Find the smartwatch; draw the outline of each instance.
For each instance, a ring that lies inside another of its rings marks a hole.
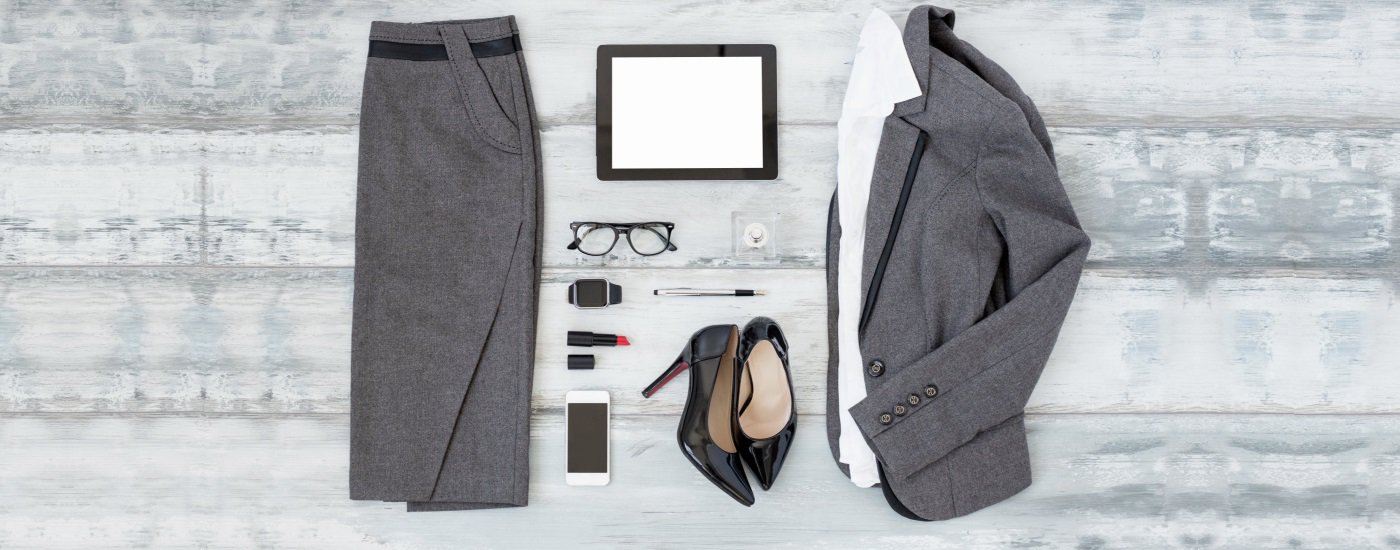
[[[602,308],[622,302],[622,290],[620,286],[611,283],[606,279],[600,278],[596,279],[581,279],[576,281],[568,287],[568,301],[577,308],[586,309]]]

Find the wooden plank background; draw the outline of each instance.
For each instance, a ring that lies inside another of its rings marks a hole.
[[[1400,548],[1400,261],[1395,252],[1400,175],[1400,6],[1388,0],[1032,0],[956,2],[959,34],[1005,66],[1037,102],[1051,128],[1065,184],[1094,245],[1079,295],[1029,410],[1035,484],[1020,496],[965,518],[930,525],[905,521],[839,475],[822,438],[825,359],[824,226],[835,170],[835,124],[861,22],[874,6],[901,22],[914,2],[851,0],[484,0],[456,6],[425,0],[202,1],[160,0],[31,2],[0,0],[0,547],[684,547],[753,545],[819,547]],[[349,324],[358,107],[369,21],[437,20],[517,14],[542,124],[546,179],[544,281],[535,390],[531,506],[517,510],[408,515],[395,505],[348,501],[346,486]],[[781,178],[774,182],[598,182],[593,174],[593,53],[598,43],[767,42],[780,49]],[[772,315],[790,332],[803,435],[780,483],[750,510],[735,506],[688,467],[671,442],[682,391],[638,395],[696,327]],[[560,442],[562,394],[577,387],[610,390],[615,405],[614,484],[597,490],[563,486]],[[569,220],[616,217],[673,219],[680,253],[588,259],[565,250]],[[762,266],[733,262],[728,243],[731,211],[780,212],[781,257]],[[609,276],[636,297],[619,307],[581,313],[554,299],[573,278]],[[562,334],[570,329],[626,333],[637,343],[631,349],[599,349],[595,372],[567,372]],[[662,299],[644,296],[650,287],[765,286],[773,295],[746,300]]]

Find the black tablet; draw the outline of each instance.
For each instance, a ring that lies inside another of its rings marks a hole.
[[[776,52],[774,45],[739,44],[731,45],[602,45],[597,50],[597,171],[599,180],[768,180],[777,178],[777,131]]]

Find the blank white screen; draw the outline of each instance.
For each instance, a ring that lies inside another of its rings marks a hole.
[[[612,164],[614,168],[759,168],[763,167],[762,118],[762,57],[619,57],[612,60]]]

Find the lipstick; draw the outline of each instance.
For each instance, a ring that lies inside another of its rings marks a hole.
[[[629,346],[630,344],[626,336],[596,333],[581,331],[569,331],[567,334],[567,346],[589,347],[596,346]]]

